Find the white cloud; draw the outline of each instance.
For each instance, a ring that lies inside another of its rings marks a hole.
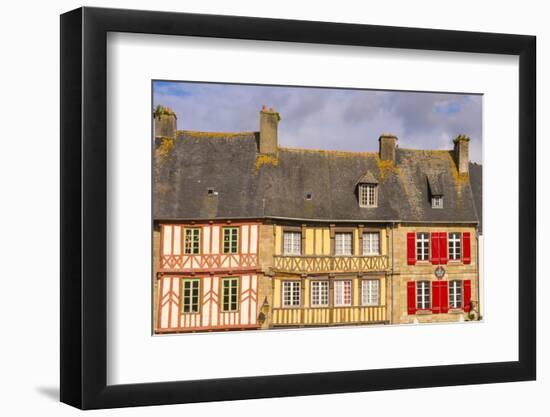
[[[279,126],[279,140],[283,146],[360,151],[373,151],[377,149],[379,134],[390,131],[399,137],[399,146],[409,148],[452,149],[452,139],[459,134],[468,134],[471,138],[471,158],[475,161],[481,161],[481,112],[482,96],[432,93],[402,92],[316,88],[300,88],[219,84],[171,83],[155,86],[154,105],[160,104],[171,107],[178,114],[178,129],[210,131],[258,131],[259,114],[262,103],[281,112],[282,120]]]

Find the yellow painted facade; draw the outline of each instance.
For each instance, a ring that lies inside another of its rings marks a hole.
[[[304,240],[303,255],[308,256],[331,256],[331,232],[329,227],[304,227],[302,233],[304,233]],[[374,231],[380,233],[380,245],[381,255],[387,255],[387,230],[384,228],[363,228],[364,233]],[[275,256],[282,255],[283,249],[283,235],[285,227],[278,225],[275,228]],[[359,228],[354,228],[352,232],[353,234],[353,255],[357,256],[361,256],[360,232]]]
[[[388,276],[390,265],[388,254],[388,229],[384,226],[346,225],[342,227],[334,225],[313,226],[300,224],[292,226],[275,225],[273,232],[274,237],[273,266],[273,297],[271,326],[317,326],[388,323],[390,318],[387,296]],[[300,306],[284,306],[283,301],[283,281],[299,282],[300,288]],[[339,232],[352,233],[352,251],[350,256],[337,256],[334,252],[334,235]],[[284,231],[301,232],[301,255],[284,255]],[[342,306],[336,305],[334,283],[339,280],[351,281],[351,295],[349,305]],[[328,304],[321,306],[312,305],[312,281],[326,281],[328,288]],[[378,280],[377,302],[373,305],[362,305],[363,300],[361,294],[363,280]],[[362,236],[366,232],[379,232],[379,253],[374,255],[363,255]]]

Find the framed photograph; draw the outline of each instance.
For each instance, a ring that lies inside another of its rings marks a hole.
[[[528,36],[242,17],[92,8],[81,8],[61,15],[61,401],[82,409],[182,403],[533,380],[536,376],[535,37]]]

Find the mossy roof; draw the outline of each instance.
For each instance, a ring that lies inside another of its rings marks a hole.
[[[481,191],[481,175],[459,175],[453,157],[453,151],[440,151],[397,149],[395,164],[379,160],[378,152],[350,152],[280,148],[277,155],[268,157],[258,153],[258,132],[232,133],[214,133],[179,131],[172,145],[162,147],[162,138],[156,147],[154,176],[154,219],[281,218],[327,221],[360,221],[447,222],[478,223],[478,218],[473,190]],[[378,208],[359,208],[357,197],[357,181],[363,177],[378,184]],[[432,209],[428,178],[437,178],[437,186],[444,196],[444,209]],[[207,189],[214,189],[215,193],[209,194]],[[471,180],[477,181],[472,187]]]

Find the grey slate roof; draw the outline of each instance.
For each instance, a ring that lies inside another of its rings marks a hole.
[[[180,131],[175,140],[167,139],[157,148],[154,175],[154,219],[159,220],[234,218],[285,218],[330,221],[478,222],[470,178],[458,175],[452,151],[397,150],[395,165],[380,160],[376,152],[348,152],[279,148],[278,157],[257,154],[258,134],[254,132],[237,134],[214,134]],[[378,182],[378,208],[360,208],[357,201],[357,181],[366,174],[370,182]],[[444,209],[431,209],[427,177],[436,175],[444,196]],[[212,194],[207,193],[209,188],[214,190]]]
[[[474,202],[479,222],[479,226],[478,226],[480,234],[482,234],[482,215],[483,211],[482,198],[482,165],[475,163],[470,163],[469,168],[470,184],[473,194],[474,198]]]
[[[357,184],[366,183],[375,184],[379,183],[378,182],[374,175],[370,171],[361,176],[361,177],[357,182]]]
[[[443,196],[444,192],[443,181],[440,180],[440,176],[444,174],[441,172],[428,172],[426,176],[427,176],[428,186],[429,184],[430,194],[433,196]]]

